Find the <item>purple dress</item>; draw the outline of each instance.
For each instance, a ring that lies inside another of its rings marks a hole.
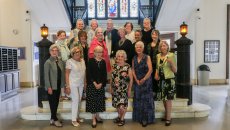
[[[139,86],[135,81],[133,86],[134,88],[133,107],[133,121],[142,122],[142,121],[146,121],[148,124],[153,123],[154,123],[155,119],[155,109],[153,97],[152,86],[152,79],[150,76],[143,84]],[[148,70],[147,59],[147,55],[144,55],[140,62],[138,64],[137,56],[134,57],[134,69],[137,79],[141,79],[147,74]]]

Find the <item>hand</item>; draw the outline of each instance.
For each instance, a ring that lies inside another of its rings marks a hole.
[[[53,94],[53,91],[51,87],[49,87],[48,90],[48,94],[51,95]]]
[[[169,58],[167,58],[166,60],[171,66],[173,63],[173,61]]]
[[[113,95],[113,91],[111,87],[110,88],[110,94]]]
[[[140,82],[140,80],[136,80],[137,85],[141,85]]]
[[[145,81],[145,79],[143,77],[140,81],[140,85],[142,85]]]
[[[156,73],[154,78],[157,80],[161,79],[160,78],[158,74],[159,73]]]
[[[98,89],[100,89],[102,87],[102,83],[98,84]]]
[[[70,87],[67,87],[65,88],[65,92],[68,96],[71,92],[71,91]]]
[[[131,97],[131,90],[128,90],[128,97]]]

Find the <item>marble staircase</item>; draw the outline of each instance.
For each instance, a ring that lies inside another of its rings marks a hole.
[[[209,106],[202,104],[198,103],[194,103],[191,105],[187,105],[188,99],[182,99],[178,98],[174,100],[173,101],[172,118],[188,118],[207,117],[209,114],[211,109]],[[43,108],[40,108],[36,106],[29,106],[22,109],[21,110],[21,118],[27,120],[49,120],[50,118],[50,114],[49,105],[48,101],[43,101]],[[70,120],[71,118],[71,101],[63,101],[59,103],[58,112],[58,116],[62,119],[66,120]],[[116,117],[117,117],[116,109],[112,107],[112,101],[110,93],[106,93],[106,98],[107,96],[106,103],[106,112],[100,113],[100,116],[104,119],[112,119]],[[164,114],[164,110],[163,105],[161,101],[155,101],[155,112],[156,118],[162,118]],[[80,112],[80,116],[86,119],[91,119],[91,114],[86,112],[85,111],[85,105],[86,103],[84,99],[81,104]],[[133,100],[134,99],[130,98],[128,107],[125,119],[132,119],[132,104]]]

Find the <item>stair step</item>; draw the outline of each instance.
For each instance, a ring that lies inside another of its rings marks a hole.
[[[193,104],[183,108],[173,108],[171,116],[173,117],[171,118],[188,118],[207,117],[209,114],[211,109],[208,105],[197,103],[193,103]],[[50,118],[50,114],[49,109],[44,109],[39,108],[36,106],[27,106],[29,107],[22,108],[20,112],[21,116],[22,119],[29,120],[49,120]],[[70,120],[71,118],[71,113],[70,109],[58,109],[58,116],[62,119],[66,120]],[[110,109],[112,110],[107,110],[106,112],[100,113],[100,116],[104,119],[112,119],[116,117],[117,117],[117,113],[116,113],[114,108],[114,110]],[[162,118],[164,114],[164,109],[162,108],[160,109],[156,109],[155,114],[156,118]],[[80,112],[80,117],[87,119],[91,119],[92,115],[90,114],[92,113]],[[130,110],[128,113],[127,111],[125,118],[128,119],[132,119],[132,113]]]
[[[188,99],[177,98],[176,100],[173,100],[172,105],[173,108],[176,108],[187,107],[187,105]],[[59,102],[59,104],[58,108],[61,109],[61,108],[65,109],[69,108],[70,110],[71,106],[71,101],[67,100],[66,100]],[[112,105],[112,99],[111,97],[107,97],[106,102],[106,108],[113,108]],[[156,109],[163,108],[163,104],[162,101],[155,101],[154,104],[155,102],[155,107]],[[43,107],[44,109],[48,109],[49,108],[49,104],[48,101],[42,101]],[[85,109],[86,103],[86,102],[84,99],[81,103],[81,109]],[[128,104],[128,110],[130,106],[131,108],[132,106],[133,99],[131,98],[127,101],[129,101]]]

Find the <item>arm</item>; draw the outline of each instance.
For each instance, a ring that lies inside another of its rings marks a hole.
[[[151,61],[150,56],[147,56],[147,62],[148,68],[149,68],[147,73],[140,81],[141,85],[142,84],[151,76],[152,70],[152,65]]]
[[[128,88],[128,97],[130,97],[131,93],[131,91],[133,83],[133,79],[132,70],[130,69],[129,68],[128,73],[130,80]]]
[[[69,77],[71,70],[72,69],[67,69],[67,67],[65,72],[66,86],[66,94],[70,94],[71,93],[69,81]]]
[[[133,77],[135,81],[139,86],[140,84],[140,82],[137,78],[135,73],[134,64],[134,58],[132,61],[132,71]]]
[[[176,61],[175,55],[173,53],[171,54],[173,55],[168,58],[167,58],[166,62],[167,61],[169,65],[172,72],[175,73],[177,72]]]
[[[48,94],[50,94],[51,96],[52,92],[52,86],[51,85],[49,76],[50,74],[49,75],[50,69],[50,64],[48,60],[47,60],[44,65],[44,72],[45,86],[46,90],[47,88]]]

